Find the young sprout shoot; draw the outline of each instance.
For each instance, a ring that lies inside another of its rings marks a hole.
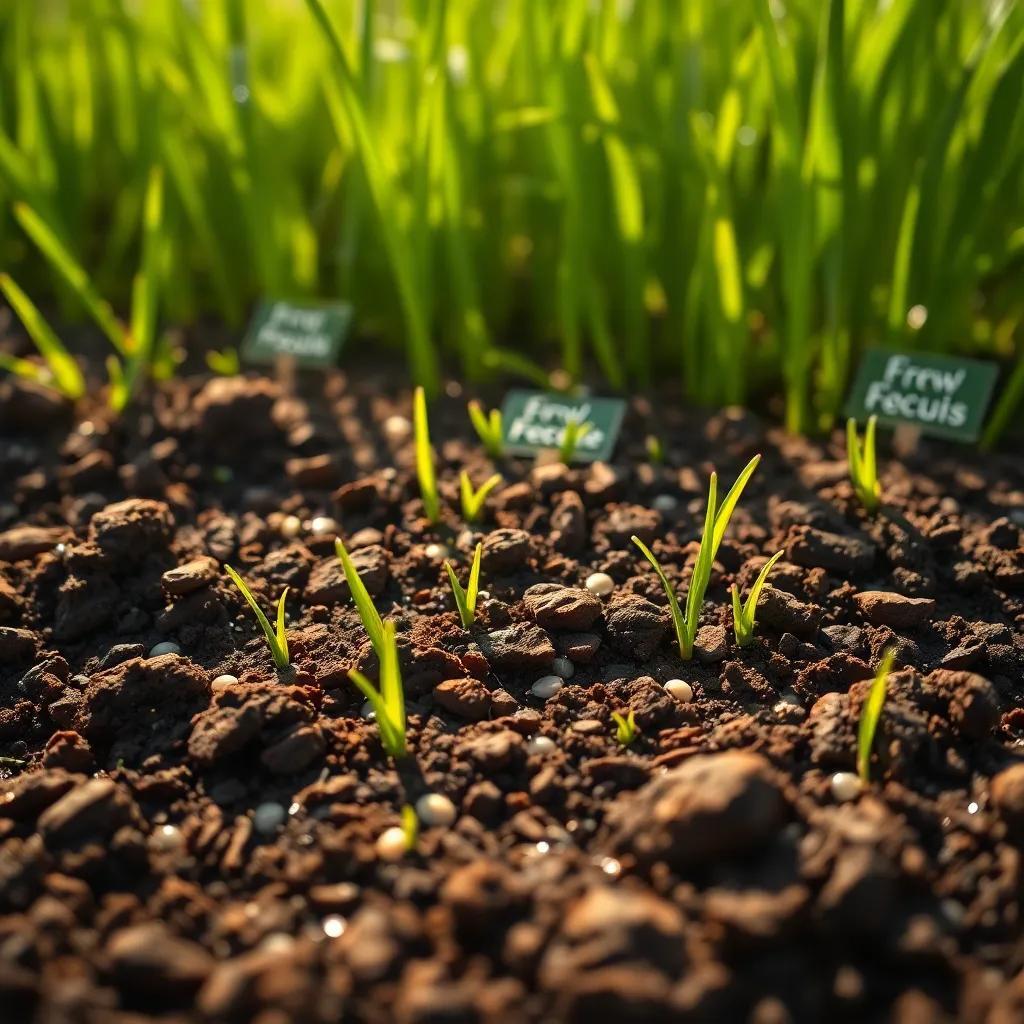
[[[870,782],[870,759],[876,731],[886,697],[888,677],[895,657],[895,649],[890,647],[884,653],[871,685],[870,691],[862,709],[858,728],[857,751],[857,772],[862,782],[866,784]]]
[[[440,503],[434,465],[434,457],[430,440],[425,391],[421,385],[415,389],[414,404],[415,453],[417,474],[424,508],[427,518],[431,524],[437,524],[440,520]]]
[[[727,526],[744,488],[760,461],[760,455],[756,455],[744,468],[721,504],[717,504],[717,473],[712,473],[710,481],[708,503],[703,533],[697,559],[692,571],[684,612],[680,607],[675,591],[654,555],[635,534],[631,539],[640,550],[658,575],[667,596],[682,660],[691,660],[699,622],[700,612],[716,555]]]
[[[500,474],[494,474],[485,481],[478,490],[474,490],[472,483],[467,472],[463,470],[460,475],[460,494],[463,519],[468,523],[474,523],[479,519],[487,498],[494,488],[500,484],[503,478]]]
[[[237,376],[240,372],[240,363],[238,350],[230,346],[222,350],[209,350],[205,356],[206,364],[211,371],[220,376]]]
[[[460,584],[450,562],[446,561],[445,565],[463,628],[469,628],[474,621],[476,605],[479,592],[479,581],[482,550],[482,544],[478,542],[474,555],[469,577],[468,587],[464,590]]]
[[[237,572],[229,565],[225,565],[226,571],[254,612],[263,631],[277,670],[287,669],[290,663],[287,637],[285,627],[285,603],[289,587],[285,587],[278,601],[276,619],[276,631],[271,625],[263,611],[259,606],[249,588]]]
[[[663,442],[657,435],[651,434],[645,438],[645,446],[649,462],[653,465],[663,465],[665,456]]]
[[[342,566],[353,600],[372,645],[380,659],[382,655],[384,638],[384,624],[341,539],[336,537],[335,542],[336,554]]]
[[[738,646],[743,647],[749,646],[753,642],[757,605],[764,585],[772,569],[784,552],[780,550],[768,560],[761,570],[748,595],[746,602],[741,604],[738,589],[734,584],[731,589],[735,638]]]
[[[401,828],[404,839],[406,852],[410,853],[415,850],[419,836],[419,820],[413,806],[407,804],[402,806],[401,815]]]
[[[492,409],[489,414],[484,412],[483,408],[478,401],[474,400],[468,403],[468,411],[473,426],[488,456],[493,459],[500,459],[504,454],[502,425],[502,415],[500,409],[496,408]]]
[[[14,312],[18,315],[36,348],[45,361],[49,372],[49,383],[66,398],[75,401],[85,394],[86,386],[83,376],[76,362],[34,304],[9,275],[0,273],[0,288]],[[9,358],[4,360],[4,367],[24,376],[37,379],[39,367],[26,361]]]
[[[856,420],[852,418],[847,420],[847,452],[850,478],[856,494],[864,509],[872,516],[876,513],[880,505],[880,486],[877,475],[876,452],[875,440],[877,417],[872,415],[868,420],[862,444],[858,436]]]
[[[567,465],[571,462],[575,455],[579,442],[592,430],[592,424],[588,422],[580,422],[575,419],[569,419],[565,426],[563,437],[559,451],[560,461]]]
[[[612,712],[612,717],[616,725],[615,737],[617,742],[624,748],[629,747],[635,740],[639,731],[635,725],[635,711],[630,709],[627,715],[623,715],[619,712]]]
[[[397,760],[407,755],[405,700],[399,662],[394,622],[386,621],[383,626],[381,649],[378,654],[380,664],[379,690],[357,669],[349,670],[348,676],[372,706],[380,732],[382,745],[387,753]]]

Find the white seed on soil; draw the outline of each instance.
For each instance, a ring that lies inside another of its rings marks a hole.
[[[531,692],[539,698],[546,700],[555,695],[563,686],[563,681],[558,675],[548,675],[537,680],[531,687]]]
[[[292,515],[287,515],[282,519],[279,529],[280,535],[286,539],[293,539],[298,536],[302,528],[302,523],[298,516]]]
[[[602,572],[597,572],[588,576],[585,582],[586,589],[596,596],[602,597],[608,595],[614,590],[615,586],[614,580],[607,574]]]
[[[608,856],[600,858],[599,865],[604,873],[613,877],[617,877],[621,870],[620,862],[615,858]]]
[[[972,801],[967,805],[967,812],[972,815],[977,813],[980,810],[978,802]]]
[[[557,749],[556,743],[548,737],[543,735],[537,735],[530,738],[526,744],[526,749],[528,754],[544,754],[549,753]]]
[[[694,696],[693,690],[691,685],[685,681],[680,679],[670,679],[664,685],[665,691],[676,700],[682,703],[688,703],[692,701]]]
[[[833,774],[830,780],[831,793],[834,799],[839,802],[847,802],[857,797],[862,790],[862,782],[856,774],[851,772],[838,772]]]
[[[169,852],[179,849],[184,843],[184,838],[182,832],[177,826],[166,824],[153,831],[151,838],[151,845],[160,852]]]
[[[286,821],[287,813],[285,807],[280,804],[272,802],[265,802],[256,807],[253,818],[254,827],[261,835],[268,835],[273,833]]]
[[[282,932],[273,932],[264,937],[259,943],[257,947],[259,950],[270,953],[287,953],[291,951],[295,944],[295,940],[292,935]]]
[[[332,517],[324,516],[319,516],[312,519],[309,526],[310,532],[313,536],[319,536],[332,535],[338,533],[338,524]]]
[[[360,714],[362,718],[368,721],[376,721],[376,714],[370,701],[366,700],[363,704],[360,711]]]
[[[376,853],[382,860],[393,861],[399,860],[406,854],[406,837],[402,828],[396,826],[386,829],[378,838],[375,845]]]
[[[181,648],[177,643],[170,641],[166,641],[156,644],[149,652],[148,657],[151,658],[169,654],[181,654]]]
[[[449,826],[456,820],[457,812],[454,803],[447,797],[442,794],[432,793],[423,796],[416,801],[415,808],[416,814],[422,824],[429,827],[434,826]]]
[[[214,678],[211,683],[211,688],[215,690],[229,687],[238,683],[238,678],[231,674],[221,674]]]
[[[490,592],[486,590],[478,590],[478,600],[482,601],[486,601],[490,599]]]
[[[572,678],[575,668],[573,664],[568,658],[562,657],[556,657],[552,663],[552,670],[554,674],[564,679]]]
[[[657,511],[664,512],[670,512],[676,509],[678,505],[678,501],[673,495],[667,494],[659,494],[653,500],[652,505]]]
[[[448,549],[445,545],[437,543],[432,543],[426,546],[425,551],[426,556],[433,560],[440,560],[447,557],[449,553]]]
[[[409,437],[412,431],[412,425],[406,417],[397,414],[389,417],[384,422],[383,427],[385,435],[391,442],[396,443],[402,442]]]
[[[322,927],[324,934],[329,938],[338,938],[343,934],[347,926],[347,920],[339,915],[331,915],[323,920]]]

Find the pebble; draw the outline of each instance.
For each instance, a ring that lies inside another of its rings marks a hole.
[[[347,920],[339,915],[330,915],[323,920],[322,927],[324,934],[329,938],[337,938],[341,936],[347,927]]]
[[[338,524],[334,518],[326,516],[319,516],[312,519],[310,523],[310,533],[314,536],[319,536],[332,535],[338,533]]]
[[[457,813],[455,806],[448,797],[438,793],[431,793],[423,796],[416,801],[415,808],[417,816],[422,824],[426,826],[449,826],[454,823]]]
[[[669,494],[660,494],[655,497],[652,503],[653,508],[661,512],[670,512],[676,509],[678,502],[674,496]]]
[[[279,530],[281,536],[287,539],[293,539],[299,535],[302,527],[301,520],[296,515],[287,515],[281,522]]]
[[[449,553],[448,549],[444,544],[432,543],[425,547],[425,553],[428,558],[435,560],[439,560],[447,557]]]
[[[679,679],[670,679],[664,685],[665,691],[676,700],[682,703],[688,703],[692,701],[694,696],[693,690],[690,684],[683,680]]]
[[[239,682],[238,678],[231,674],[221,674],[214,678],[211,683],[211,687],[213,690],[227,688],[233,686]]]
[[[830,780],[830,785],[833,798],[840,803],[844,803],[854,799],[858,796],[862,788],[862,783],[859,777],[853,772],[838,772],[833,774]]]
[[[269,835],[274,833],[285,821],[287,817],[287,810],[283,805],[272,802],[264,802],[256,807],[253,818],[254,827],[261,835]]]
[[[155,849],[161,852],[171,852],[181,848],[184,842],[183,834],[177,826],[167,824],[158,828],[152,833],[151,844]]]
[[[587,590],[553,583],[539,583],[528,588],[523,595],[523,601],[530,615],[541,626],[547,629],[558,629],[576,631],[584,630],[591,626],[601,613],[601,603],[594,594]]]
[[[552,663],[552,670],[553,674],[565,679],[571,678],[575,671],[575,667],[570,659],[565,657],[556,657]]]
[[[541,735],[536,735],[528,740],[526,744],[526,750],[528,754],[544,754],[552,752],[557,749],[557,744],[547,736]]]
[[[930,618],[935,609],[936,603],[934,599],[909,597],[898,593],[879,591],[863,591],[854,595],[855,600],[868,621],[875,625],[883,625],[898,629],[909,629],[923,624]]]
[[[389,861],[398,861],[406,854],[406,837],[403,829],[396,825],[384,831],[378,838],[375,845],[376,853],[381,859]]]
[[[549,675],[541,678],[534,683],[531,687],[531,692],[539,698],[546,700],[555,695],[564,685],[562,678],[557,675]]]
[[[360,714],[362,718],[368,721],[376,721],[375,712],[370,701],[366,700],[363,704],[360,711]]]
[[[393,442],[397,443],[403,441],[410,436],[412,429],[412,425],[406,417],[397,414],[391,416],[386,419],[383,425],[384,432],[387,438]]]
[[[608,574],[601,572],[597,572],[588,576],[585,582],[586,589],[596,596],[603,597],[611,594],[615,587],[614,581]]]
[[[181,654],[181,647],[177,643],[170,641],[164,641],[153,646],[149,652],[148,657],[153,658],[163,655],[172,654]]]

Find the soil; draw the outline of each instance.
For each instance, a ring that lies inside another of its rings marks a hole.
[[[883,459],[884,511],[871,521],[854,502],[840,439],[800,440],[737,410],[708,415],[634,401],[613,464],[575,467],[511,459],[492,466],[471,432],[458,384],[430,412],[446,507],[443,527],[425,523],[412,469],[410,397],[379,376],[334,372],[306,377],[186,378],[162,386],[148,407],[114,423],[99,407],[73,410],[21,384],[0,386],[0,1018],[13,1022],[376,1022],[899,1021],[1024,1021],[1024,868],[1024,460],[928,442],[902,461]],[[680,661],[660,584],[629,538],[638,534],[684,587],[696,550],[712,468],[727,486],[755,451],[764,454],[718,554],[695,659]],[[381,612],[397,623],[409,712],[410,759],[395,767],[346,672],[356,666],[375,679],[377,665],[332,552],[335,532],[344,537]],[[832,774],[854,770],[858,715],[883,649],[897,648],[869,786],[841,801]],[[255,620],[221,567],[237,567],[268,612],[286,585],[293,670],[279,677]],[[394,861],[377,842],[427,792],[451,799],[456,820],[422,827],[415,850]],[[766,557],[781,549],[750,648],[732,639],[729,585],[748,588]],[[485,543],[478,623],[461,628],[442,566],[446,551],[464,578],[476,541]],[[461,523],[456,489],[462,467],[479,484],[495,469],[505,477],[478,527]],[[640,735],[627,750],[617,745],[612,712],[633,710]],[[665,464],[650,465],[642,441],[654,425],[665,443]],[[565,685],[544,701],[530,687],[555,668]],[[595,598],[583,584],[596,571],[613,578],[612,594]],[[671,678],[689,682],[694,698],[685,704],[662,686]]]

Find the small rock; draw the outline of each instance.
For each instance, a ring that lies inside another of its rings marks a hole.
[[[562,678],[556,675],[548,675],[536,681],[531,687],[531,691],[534,695],[543,700],[549,699],[562,689],[564,685]]]
[[[472,678],[447,680],[438,684],[433,691],[434,700],[443,708],[453,714],[468,721],[480,721],[486,718],[490,712],[492,700],[490,693],[481,681]]]
[[[529,623],[517,623],[507,628],[493,631],[480,637],[479,643],[482,651],[492,667],[499,669],[540,669],[549,667],[555,656],[555,650],[547,633],[539,627]]]
[[[1009,827],[1017,831],[1024,831],[1024,762],[1020,762],[1002,770],[991,781],[990,789],[993,805]]]
[[[874,625],[884,625],[896,629],[909,629],[920,625],[927,621],[934,612],[936,604],[935,599],[920,597],[908,597],[894,592],[874,591],[863,591],[853,595],[863,615]]]
[[[317,724],[297,723],[283,737],[263,751],[260,760],[273,774],[286,775],[301,771],[323,755],[327,745],[321,730]]]
[[[218,562],[209,556],[203,556],[165,572],[161,578],[161,582],[166,592],[172,596],[178,596],[191,592],[209,584],[215,580],[219,573]]]
[[[54,549],[57,545],[70,539],[73,535],[71,530],[66,527],[48,527],[20,526],[0,533],[0,561],[12,563],[30,559],[38,555]]]
[[[562,634],[555,638],[555,645],[559,654],[576,664],[588,664],[592,662],[601,644],[601,638],[597,634],[589,633],[573,633],[569,634]]]
[[[796,526],[791,533],[791,538],[786,548],[787,560],[806,567],[819,567],[829,570],[856,574],[869,571],[874,563],[876,550],[873,544],[860,538],[831,533],[806,526]]]
[[[239,707],[214,707],[200,715],[194,725],[188,741],[189,754],[199,765],[210,766],[240,751],[259,735],[261,724],[261,717],[257,709],[250,704]]]
[[[175,936],[160,922],[148,922],[121,929],[112,935],[106,947],[106,954],[119,984],[136,992],[157,994],[180,999],[183,992],[187,994],[197,990],[213,970],[214,960],[202,947],[195,943]]]
[[[623,593],[615,596],[606,607],[605,614],[606,632],[613,647],[638,659],[650,658],[669,628],[670,622],[667,611],[635,593]]]
[[[264,802],[257,806],[253,815],[253,826],[258,833],[265,836],[274,834],[277,830],[287,820],[287,810],[282,804],[271,802]]]
[[[529,587],[522,597],[529,614],[545,629],[586,630],[602,612],[601,601],[587,590],[550,583],[540,583]]]
[[[550,539],[554,548],[561,553],[573,555],[579,553],[586,545],[588,537],[586,513],[582,499],[579,494],[573,491],[566,491],[557,499],[550,516]]]
[[[699,628],[695,638],[694,650],[698,660],[705,664],[711,664],[723,660],[727,653],[727,636],[725,628],[721,626],[710,625]]]
[[[0,627],[0,661],[11,663],[17,663],[27,661],[33,658],[36,650],[37,640],[35,633],[30,630],[13,627]]]
[[[201,432],[207,442],[215,446],[235,445],[242,440],[249,441],[273,437],[277,430],[272,414],[274,404],[279,394],[277,386],[265,377],[255,380],[239,376],[235,377],[214,377],[207,382],[196,396],[193,405]]]
[[[309,603],[331,605],[350,599],[350,589],[341,564],[338,558],[332,557],[319,562],[312,570],[305,591],[305,598]],[[371,597],[378,597],[386,587],[390,574],[389,558],[385,549],[377,545],[372,545],[353,550],[350,554],[352,564]]]
[[[326,488],[334,485],[338,478],[338,468],[330,453],[307,457],[294,457],[285,461],[285,472],[289,480],[296,486],[302,488]]]
[[[166,655],[180,655],[181,651],[181,646],[172,641],[164,641],[153,646],[148,653],[147,657],[151,659]]]
[[[133,808],[132,799],[110,778],[93,778],[66,794],[49,807],[39,816],[38,829],[49,846],[65,845],[89,836],[106,837],[131,820]]]
[[[556,657],[552,663],[552,673],[564,679],[571,678],[575,672],[575,667],[570,659],[566,657]]]
[[[763,588],[756,612],[756,620],[779,633],[789,632],[800,637],[814,637],[821,619],[821,610],[817,605],[804,603],[790,593],[767,584]]]
[[[529,533],[522,529],[500,528],[490,532],[484,540],[481,553],[481,566],[486,573],[493,574],[517,571],[524,568],[528,563],[532,554],[532,541]]]
[[[171,539],[174,523],[170,509],[164,502],[147,499],[133,498],[109,505],[92,516],[89,528],[89,538],[103,553],[111,558],[136,563],[140,561],[153,551],[165,550]]]
[[[626,549],[630,544],[631,537],[635,535],[646,544],[651,544],[661,531],[662,515],[657,510],[638,505],[619,505],[612,508],[603,519],[596,531],[606,536],[612,547]]]

